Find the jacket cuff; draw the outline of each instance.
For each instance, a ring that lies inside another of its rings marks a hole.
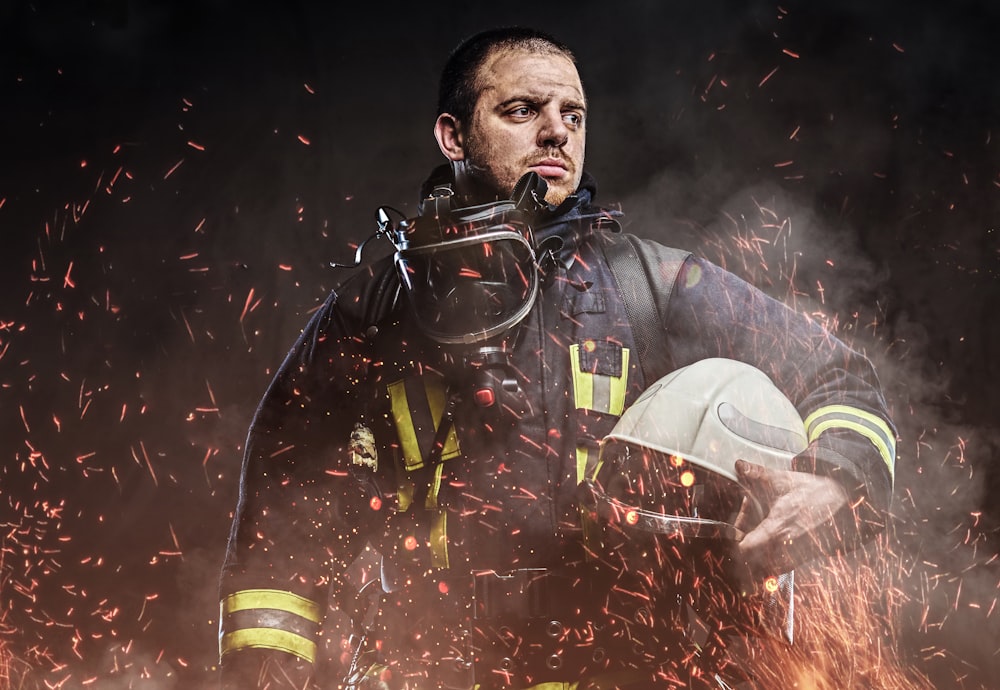
[[[858,458],[857,441],[851,442],[841,438],[845,432],[827,434],[814,441],[793,459],[792,468],[796,470],[831,477],[840,483],[847,491],[855,512],[855,520],[866,541],[884,528],[892,494],[892,479],[880,457],[860,455],[863,459],[859,461],[851,458]],[[849,457],[843,450],[854,451]]]
[[[323,611],[318,603],[291,592],[274,589],[248,589],[231,593],[223,597],[220,603],[220,658],[224,659],[229,654],[247,649],[267,649],[292,655],[308,663],[316,662],[317,644]]]

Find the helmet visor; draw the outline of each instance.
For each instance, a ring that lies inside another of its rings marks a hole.
[[[598,481],[590,486],[599,516],[623,528],[658,534],[677,534],[690,537],[717,538],[740,540],[744,534],[733,525],[745,500],[755,503],[740,484],[716,472],[691,462],[679,455],[672,455],[622,443],[613,443],[605,446],[601,456],[603,467]]]
[[[394,259],[419,327],[430,337],[442,343],[471,343],[481,341],[503,332],[518,323],[528,314],[537,296],[538,278],[533,250],[525,237],[506,225],[497,230],[472,236],[398,251]]]

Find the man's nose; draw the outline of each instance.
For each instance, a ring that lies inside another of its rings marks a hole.
[[[560,147],[564,145],[568,139],[569,131],[564,120],[561,112],[557,110],[553,111],[545,110],[542,114],[538,136],[538,144],[543,147]]]

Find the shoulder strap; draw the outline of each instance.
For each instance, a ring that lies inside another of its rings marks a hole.
[[[393,310],[399,300],[401,287],[394,263],[388,260],[381,264],[376,264],[364,270],[371,272],[365,283],[360,301],[360,316],[362,320],[361,326],[367,334],[369,329],[374,326],[378,326]]]
[[[672,292],[679,268],[690,252],[664,246],[654,242],[642,242],[632,235],[625,233],[605,233],[604,251],[623,301],[636,341],[640,365],[647,386],[667,373],[668,364],[665,349],[662,345],[665,337],[665,331],[660,314]],[[651,284],[650,276],[655,276],[657,280],[655,287]]]

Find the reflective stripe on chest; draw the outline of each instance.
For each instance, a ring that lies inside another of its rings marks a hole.
[[[461,455],[457,434],[451,420],[445,420],[448,405],[449,395],[442,377],[432,374],[421,374],[392,382],[387,386],[391,415],[397,431],[400,452],[397,465],[402,471],[398,471],[397,508],[402,514],[409,511],[415,500],[423,502],[423,508],[431,512],[430,530],[425,540],[434,567],[445,568],[449,567],[447,528],[447,512],[439,506],[438,501],[442,478],[443,462]],[[430,465],[434,471],[418,484],[410,473]],[[441,449],[434,450],[438,443]],[[413,550],[418,546],[415,540]]]
[[[449,422],[444,439],[438,439],[438,432],[447,407],[448,395],[443,379],[438,375],[422,374],[393,382],[387,385],[392,417],[398,433],[404,468],[409,472],[425,466],[436,443],[442,444],[438,458],[442,461],[459,456],[461,452],[454,428]]]
[[[578,434],[576,452],[576,482],[580,482],[589,474],[595,473],[600,440],[586,428],[592,423],[588,418],[587,411],[618,417],[624,412],[629,366],[630,349],[613,342],[588,339],[579,344],[572,344],[569,349],[575,408],[578,421]]]
[[[622,414],[624,407],[629,359],[629,350],[616,343],[605,341],[587,340],[580,344],[570,345],[570,354],[575,407],[618,416]]]

